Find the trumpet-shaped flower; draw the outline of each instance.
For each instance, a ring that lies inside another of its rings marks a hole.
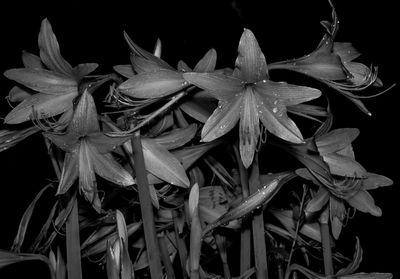
[[[97,191],[97,187],[95,173],[108,180],[116,184],[123,186],[133,185],[134,181],[131,175],[121,166],[115,161],[110,153],[116,146],[123,144],[128,138],[116,137],[108,137],[100,131],[95,104],[93,98],[88,89],[84,89],[76,106],[73,117],[67,129],[67,133],[62,135],[58,134],[46,133],[44,135],[60,148],[66,151],[63,168],[57,192],[59,194],[63,194],[71,187],[75,180],[79,177],[79,189],[98,212],[101,208],[101,203]]]
[[[308,101],[319,97],[322,92],[313,88],[288,84],[284,82],[276,82],[269,80],[268,70],[265,58],[253,33],[249,30],[245,29],[240,40],[238,50],[238,56],[235,64],[236,68],[231,76],[217,73],[185,73],[184,78],[191,83],[207,91],[219,100],[219,104],[205,124],[202,131],[202,140],[208,142],[222,136],[228,132],[239,122],[239,130],[240,152],[243,163],[248,168],[252,162],[258,141],[261,134],[260,121],[268,131],[285,140],[296,143],[303,143],[303,138],[301,132],[293,121],[287,115],[286,107]]]
[[[26,68],[20,68],[7,70],[4,74],[6,77],[15,81],[24,87],[14,87],[11,91],[9,97],[10,101],[22,101],[5,118],[5,123],[10,124],[16,124],[24,122],[33,118],[39,119],[48,118],[66,112],[65,117],[59,121],[65,124],[72,114],[72,102],[74,98],[78,96],[78,85],[80,80],[91,72],[95,70],[98,65],[93,63],[80,64],[73,68],[61,55],[59,45],[48,19],[42,21],[38,40],[40,52],[40,57],[27,53],[23,53],[23,61]]]

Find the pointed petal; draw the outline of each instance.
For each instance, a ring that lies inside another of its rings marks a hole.
[[[337,240],[339,238],[343,225],[343,220],[345,219],[346,211],[345,207],[342,201],[337,199],[336,198],[331,196],[330,199],[330,211],[331,229],[333,237]]]
[[[368,173],[366,178],[363,181],[363,189],[366,190],[370,190],[375,189],[379,187],[383,187],[390,186],[393,184],[393,181],[389,178],[385,176],[373,173]]]
[[[124,36],[131,50],[135,55],[145,58],[158,64],[163,68],[166,69],[173,70],[173,67],[172,67],[167,63],[163,60],[149,52],[145,50],[140,47],[135,43],[133,41],[128,35],[125,31],[124,33]]]
[[[264,54],[262,52],[254,35],[249,29],[244,29],[239,43],[238,52],[238,56],[235,63],[235,69],[233,75],[243,80],[248,83],[253,83],[264,79],[268,79],[268,71],[266,62]]]
[[[205,72],[212,72],[215,68],[216,64],[217,54],[215,49],[210,49],[204,56],[196,65],[194,69],[195,72],[200,72],[198,73]]]
[[[71,66],[61,55],[58,42],[56,37],[49,22],[47,18],[42,21],[39,35],[38,40],[40,52],[40,56],[43,62],[47,67],[53,71],[63,74],[67,76],[73,76],[73,70]]]
[[[185,187],[189,187],[189,180],[183,167],[177,159],[173,155],[160,145],[153,140],[143,138],[142,141],[145,164],[147,170],[158,177],[171,184],[178,186]]]
[[[72,102],[73,98],[77,96],[77,91],[72,93],[59,95],[53,95],[41,93],[37,93],[26,99],[12,110],[5,118],[5,123],[10,124],[18,124],[30,120],[32,117],[32,112],[34,109],[37,118],[40,119],[51,117],[59,114],[66,111],[72,107]]]
[[[117,65],[112,68],[119,74],[127,78],[130,78],[134,76],[135,74],[133,70],[133,69],[132,65],[128,64],[129,65]]]
[[[235,126],[239,119],[242,102],[242,97],[232,98],[226,101],[220,101],[218,107],[214,110],[213,114],[209,117],[203,128],[201,133],[202,141],[208,142],[220,137],[224,135],[228,132]]]
[[[338,55],[339,55],[343,63],[345,63],[351,61],[355,59],[361,55],[359,51],[355,49],[353,45],[349,42],[334,42],[333,47],[333,52]]]
[[[295,105],[315,99],[321,96],[321,91],[317,89],[309,87],[304,86],[300,86],[289,84],[285,82],[276,82],[268,80],[262,80],[264,81],[257,82],[254,87],[256,92],[264,99],[268,100],[266,104],[273,105],[279,104],[281,103],[287,106]]]
[[[352,84],[354,86],[362,86],[368,83],[371,76],[371,68],[370,68],[365,65],[361,63],[355,62],[347,62],[349,63],[345,63],[345,65],[346,69],[350,72],[352,76],[349,80]]]
[[[29,88],[40,92],[54,95],[67,94],[77,91],[77,82],[69,77],[61,75],[51,71],[46,70],[36,69],[18,68],[20,69],[12,69],[8,70],[3,74],[8,78],[20,83]]]
[[[382,215],[382,213],[381,209],[377,206],[376,206],[373,198],[367,191],[361,190],[359,192],[350,198],[346,200],[350,205],[356,209],[360,210],[362,212],[371,214],[378,217]]]
[[[198,94],[196,94],[192,96],[187,96],[187,97],[186,101],[181,104],[180,109],[182,110],[191,117],[202,123],[205,123],[211,115],[214,110],[216,106],[213,98],[211,98],[207,96],[202,96],[197,93]]]
[[[79,79],[90,74],[91,73],[98,67],[98,64],[96,63],[84,63],[76,66],[73,70],[75,74],[75,76],[79,78]]]
[[[258,141],[260,134],[259,122],[259,118],[256,99],[253,93],[251,88],[249,87],[243,97],[243,104],[240,110],[239,140],[239,146],[241,158],[245,167],[248,168],[251,164],[253,160],[255,151]]]
[[[14,102],[21,102],[26,99],[32,96],[33,92],[34,94],[35,92],[28,90],[30,89],[25,89],[19,86],[14,86],[10,91],[7,97],[9,101]]]
[[[305,213],[311,213],[316,212],[322,209],[322,208],[329,200],[329,192],[323,187],[319,187],[319,189],[317,193],[307,204],[307,205],[305,209]]]
[[[71,152],[67,152],[65,155],[62,173],[61,176],[57,192],[57,194],[63,194],[69,190],[69,189],[75,181],[78,176],[79,154],[79,146],[78,146]]]
[[[178,60],[177,69],[178,71],[183,72],[192,72],[192,70],[184,61],[180,60],[179,62]]]
[[[149,72],[144,72],[134,76],[129,79],[118,86],[121,92],[132,97],[141,98],[157,98],[166,96],[187,87],[187,82],[183,78],[181,73],[175,71],[167,70],[161,70],[157,71]]]
[[[87,138],[88,142],[89,142],[96,147],[96,148],[101,154],[108,153],[112,151],[118,146],[129,140],[132,136],[120,137],[112,137],[108,136],[101,132],[91,133]]]
[[[303,143],[304,141],[300,131],[294,122],[287,116],[285,107],[277,101],[273,101],[273,104],[267,104],[272,101],[267,98],[265,98],[260,94],[259,94],[257,96],[259,106],[258,111],[259,117],[264,126],[268,131],[281,138],[287,141],[295,143]]]
[[[95,133],[100,131],[97,112],[95,103],[93,97],[86,89],[82,94],[74,111],[73,117],[68,127],[68,131],[77,135],[85,136],[90,134]]]
[[[171,132],[165,133],[152,140],[154,140],[159,144],[169,150],[170,149],[174,149],[182,146],[191,140],[195,135],[197,131],[197,126],[196,124],[192,124],[184,128],[177,128],[172,130]]]
[[[321,155],[325,155],[331,153],[336,152],[343,149],[350,144],[357,138],[359,134],[359,130],[356,128],[343,128],[341,129],[336,129],[329,132],[317,138],[316,144]]]
[[[42,134],[58,147],[62,149],[67,152],[73,152],[77,145],[79,145],[79,140],[75,135],[67,133],[62,135],[50,133],[44,133]]]
[[[241,93],[244,89],[242,80],[234,77],[221,74],[207,73],[184,73],[183,75],[184,79],[190,83],[195,85],[209,92],[216,98],[220,100],[223,99],[229,99],[235,97],[235,94]]]
[[[155,62],[156,61],[149,60],[140,56],[134,55],[136,54],[131,54],[130,58],[131,62],[133,68],[136,73],[151,72],[162,70],[169,70],[174,71],[174,69],[167,69],[161,65]]]
[[[173,152],[172,153],[179,161],[183,166],[185,170],[189,168],[200,158],[211,149],[216,146],[220,144],[222,142],[217,141],[214,141],[207,143],[189,147],[183,148]]]
[[[36,55],[33,54],[26,51],[23,51],[22,56],[23,63],[25,68],[34,69],[43,69],[43,65],[40,58]]]
[[[323,160],[327,163],[332,174],[347,177],[354,177],[361,178],[366,177],[367,173],[365,169],[357,162],[353,159],[348,157],[333,153],[329,154],[327,154],[323,156]]]

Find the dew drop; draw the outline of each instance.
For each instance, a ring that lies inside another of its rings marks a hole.
[[[277,113],[278,111],[278,110],[275,106],[272,111],[274,112],[272,113]]]
[[[272,103],[275,105],[279,104],[278,103],[278,100],[276,100]]]
[[[265,79],[263,79],[262,82],[265,83],[268,81]]]

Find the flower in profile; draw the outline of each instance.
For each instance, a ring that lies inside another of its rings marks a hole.
[[[22,87],[14,87],[9,94],[9,100],[14,101],[21,101],[5,118],[5,124],[18,124],[34,118],[39,119],[49,118],[64,113],[63,117],[58,120],[59,124],[66,124],[72,115],[72,102],[74,98],[78,96],[78,85],[81,79],[96,69],[98,65],[93,63],[80,64],[73,68],[61,55],[58,42],[50,24],[48,20],[42,20],[38,41],[40,52],[40,57],[26,52],[23,53],[24,68],[19,68],[7,70],[4,74],[6,77],[15,81],[22,85]]]
[[[287,115],[286,106],[294,105],[314,99],[320,96],[321,92],[313,88],[288,84],[284,82],[276,82],[269,80],[268,70],[265,58],[253,33],[249,30],[245,29],[239,42],[238,55],[232,75],[226,75],[219,73],[185,73],[184,78],[189,82],[207,91],[219,100],[219,104],[205,124],[202,131],[202,141],[208,142],[220,137],[230,131],[240,119],[239,128],[239,141],[241,158],[246,168],[252,163],[258,140],[261,134],[260,121],[268,131],[285,140],[296,143],[303,143],[303,138],[301,132],[293,121]]]
[[[330,215],[332,231],[335,238],[339,236],[342,226],[347,214],[345,206],[345,202],[355,209],[376,216],[381,216],[382,212],[380,208],[376,206],[373,198],[368,191],[380,187],[389,186],[393,184],[392,180],[382,175],[368,172],[356,161],[351,143],[359,134],[359,129],[347,128],[345,129],[336,129],[315,138],[315,144],[320,158],[328,168],[329,172],[316,171],[313,163],[306,163],[307,169],[301,169],[296,172],[304,178],[312,181],[319,186],[319,190],[306,207],[306,212],[313,212],[318,211],[328,204],[330,208]],[[321,167],[324,164],[320,163]]]
[[[72,119],[67,128],[67,132],[63,134],[45,133],[45,136],[60,148],[66,151],[63,168],[58,188],[57,194],[62,194],[68,191],[68,190],[79,176],[79,188],[86,198],[93,206],[97,211],[101,211],[101,203],[97,191],[97,187],[95,173],[109,181],[122,186],[132,185],[134,181],[131,175],[121,166],[115,161],[110,153],[115,147],[122,144],[130,138],[126,137],[111,137],[107,136],[100,131],[95,104],[92,96],[90,92],[96,86],[92,86],[84,88],[74,111]]]
[[[290,60],[276,62],[270,64],[270,69],[283,69],[295,71],[309,76],[322,82],[340,93],[351,101],[363,111],[369,115],[371,114],[360,99],[363,98],[369,98],[377,95],[367,96],[360,96],[353,93],[360,92],[371,86],[382,86],[382,82],[378,77],[378,71],[377,67],[373,66],[368,67],[361,63],[352,61],[361,55],[349,42],[334,42],[339,26],[339,21],[334,6],[330,2],[332,9],[332,22],[324,21],[320,23],[325,27],[326,32],[316,49],[311,53],[302,57]],[[389,89],[377,94],[378,96]]]

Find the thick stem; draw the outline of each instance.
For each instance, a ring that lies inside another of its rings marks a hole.
[[[82,275],[80,243],[79,225],[78,204],[77,199],[76,190],[71,198],[73,203],[72,209],[70,213],[66,222],[66,229],[67,263],[67,273],[69,279],[82,279]]]
[[[254,253],[255,257],[256,277],[258,279],[267,279],[268,277],[267,255],[264,230],[264,226],[263,211],[253,214],[252,224]],[[250,194],[255,193],[260,185],[259,172],[258,159],[258,155],[257,153],[252,164],[249,184],[250,190]]]
[[[148,259],[149,263],[151,278],[153,279],[162,278],[163,276],[157,237],[155,228],[153,211],[147,178],[147,172],[145,166],[141,141],[140,132],[136,131],[131,140],[133,155],[134,167],[138,188],[141,211],[143,222],[144,234]]]
[[[327,276],[331,276],[334,274],[332,256],[330,237],[329,222],[329,207],[327,207],[321,214],[319,218],[320,227],[322,244],[323,253],[324,267],[325,275]]]
[[[186,246],[185,241],[182,235],[183,224],[184,222],[182,214],[180,209],[174,209],[176,210],[172,210],[173,219],[174,223],[174,229],[177,242],[177,246],[181,267],[182,277],[183,279],[187,279],[188,275],[186,271],[186,265],[187,255],[188,255]]]
[[[240,274],[244,273],[250,268],[251,264],[251,231],[249,226],[245,219],[242,219],[241,237],[240,250]],[[244,166],[239,153],[238,149],[235,145],[233,148],[238,165],[242,190],[242,196],[243,200],[249,196],[249,184],[247,170]]]

